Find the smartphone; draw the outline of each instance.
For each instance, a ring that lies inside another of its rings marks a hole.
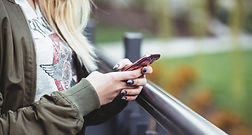
[[[144,67],[151,64],[155,61],[159,59],[160,58],[160,54],[152,54],[150,55],[146,55],[142,57],[138,60],[132,64],[128,67],[122,70],[123,71],[129,71],[134,70],[139,68]]]

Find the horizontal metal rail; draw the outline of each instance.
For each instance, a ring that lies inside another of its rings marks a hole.
[[[207,120],[202,117],[198,114],[185,105],[175,98],[154,84],[150,82],[143,88],[141,93],[137,99],[137,103],[141,106],[169,133],[167,134],[184,135],[225,135],[227,134]],[[99,70],[105,73],[111,71],[113,64],[108,57],[101,52],[97,51],[97,55],[99,59]]]

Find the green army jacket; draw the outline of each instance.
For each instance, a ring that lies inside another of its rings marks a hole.
[[[73,87],[63,93],[59,92],[54,92],[50,95],[45,95],[38,101],[34,102],[34,99],[36,91],[36,54],[32,37],[27,23],[20,7],[12,0],[0,0],[0,135],[50,135],[72,135],[81,134],[85,127],[89,125],[98,124],[110,118],[122,110],[126,106],[127,102],[122,101],[117,97],[113,102],[103,106],[101,106],[96,92],[90,83],[85,78],[88,74],[84,67],[80,65],[79,61],[75,58],[75,62],[77,66],[77,72],[78,78],[83,78]]]

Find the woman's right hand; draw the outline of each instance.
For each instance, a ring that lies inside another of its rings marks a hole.
[[[92,84],[96,91],[98,95],[101,105],[103,105],[112,102],[115,97],[118,96],[122,89],[131,89],[137,86],[128,85],[126,82],[128,80],[133,80],[142,76],[143,74],[141,69],[137,69],[139,70],[130,71],[118,72],[112,72],[104,74],[97,71],[93,72],[92,73],[88,75],[86,79]],[[142,84],[138,84],[139,86],[147,84],[145,82]]]

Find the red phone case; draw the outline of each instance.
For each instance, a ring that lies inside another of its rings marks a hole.
[[[134,70],[139,68],[144,67],[151,64],[155,61],[159,59],[160,58],[160,54],[153,54],[149,55],[146,55],[142,57],[138,60],[132,64],[127,68],[121,71],[129,71]]]

